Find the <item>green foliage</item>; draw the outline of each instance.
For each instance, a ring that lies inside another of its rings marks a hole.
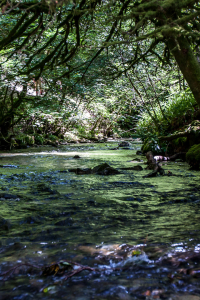
[[[186,154],[186,159],[188,163],[189,163],[191,167],[195,169],[199,169],[200,165],[200,144],[196,144],[192,146]]]
[[[25,138],[25,143],[28,145],[34,145],[35,144],[35,140],[34,136],[26,135]]]
[[[137,125],[136,129],[136,133],[144,140],[147,138],[151,138],[151,136],[155,136],[154,137],[166,134],[170,131],[185,125],[187,121],[188,112],[190,119],[195,110],[194,106],[196,102],[192,94],[189,90],[186,90],[167,97],[166,97],[165,101],[161,102],[161,106],[167,118],[167,120],[164,118],[158,105],[154,106],[154,110],[156,114],[156,118],[159,125],[159,129],[155,124],[152,119],[146,111],[142,113]]]
[[[187,137],[180,137],[178,138],[174,140],[173,139],[173,144],[175,144],[177,146],[183,146],[187,141]]]
[[[148,151],[152,151],[154,154],[154,155],[158,154],[162,154],[166,152],[167,146],[168,145],[164,142],[160,143],[157,138],[158,137],[148,137],[144,142],[144,143],[141,149],[144,154],[148,152]]]
[[[58,140],[58,137],[54,135],[50,134],[49,136],[48,134],[48,139],[54,142]]]
[[[41,134],[36,134],[35,137],[35,143],[39,145],[43,145],[43,144],[45,140],[44,136]]]
[[[2,76],[0,80],[1,93],[0,98],[0,128],[2,136],[6,136],[20,124],[17,129],[31,136],[43,135],[54,143],[58,137],[63,138],[66,132],[86,138],[99,138],[112,135],[116,132],[122,136],[130,136],[134,130],[139,113],[141,118],[138,123],[136,134],[141,136],[143,140],[148,136],[153,140],[154,148],[158,145],[157,136],[166,132],[172,127],[180,125],[186,111],[193,110],[194,98],[185,94],[171,96],[172,90],[176,91],[185,87],[184,79],[180,74],[171,55],[176,47],[172,47],[170,52],[170,40],[178,42],[177,48],[183,54],[187,50],[195,57],[199,37],[196,17],[200,14],[196,1],[146,1],[119,1],[80,0],[74,1],[46,1],[39,2],[23,0],[17,4],[13,2],[9,3],[3,0],[1,8],[2,12],[0,23],[2,29],[0,39],[0,65]],[[37,95],[36,84],[38,79],[42,80],[42,85],[39,89],[43,95]],[[177,40],[184,39],[186,35],[189,42],[187,49]],[[189,64],[189,69],[193,69],[193,65]],[[11,95],[6,87],[12,90]],[[40,142],[36,137],[35,142]],[[28,95],[28,89],[32,94]]]

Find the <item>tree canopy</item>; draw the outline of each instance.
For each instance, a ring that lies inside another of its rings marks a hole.
[[[199,23],[200,7],[198,1],[188,0],[116,0],[109,1],[105,0],[25,1],[12,1],[2,0],[1,4],[0,31],[0,49],[1,57],[0,66],[2,75],[1,84],[3,91],[3,104],[6,98],[8,83],[19,82],[23,87],[22,93],[17,93],[17,99],[11,110],[27,100],[26,92],[30,81],[44,77],[49,95],[56,89],[62,96],[62,101],[66,101],[65,97],[68,92],[76,92],[85,97],[88,90],[95,92],[97,83],[112,85],[113,80],[126,80],[142,102],[142,94],[138,89],[134,81],[139,79],[140,85],[144,85],[138,76],[144,73],[150,83],[149,70],[161,68],[167,72],[168,66],[173,66],[175,62],[180,69],[190,88],[198,105],[200,106],[200,67],[198,62],[199,48]],[[11,119],[9,109],[8,111],[8,124]],[[62,83],[62,93],[58,89]],[[4,116],[2,123],[6,124]]]
[[[20,73],[29,75],[37,71],[38,78],[44,70],[56,68],[60,69],[60,77],[68,76],[74,68],[82,68],[85,72],[97,56],[101,54],[104,49],[126,45],[130,45],[131,54],[128,63],[128,67],[137,63],[139,59],[146,59],[149,53],[155,54],[163,63],[169,61],[170,50],[173,53],[180,68],[182,64],[176,55],[179,50],[184,57],[190,54],[190,48],[193,52],[197,50],[199,39],[199,19],[200,9],[198,1],[188,0],[167,0],[163,1],[153,0],[132,1],[128,0],[120,1],[83,0],[69,1],[34,1],[8,2],[5,0],[1,2],[1,29],[0,50],[4,50],[9,56],[16,55],[20,53],[23,60],[23,69]],[[156,52],[156,46],[162,42],[166,45],[162,56]],[[143,40],[148,44],[144,47]]]

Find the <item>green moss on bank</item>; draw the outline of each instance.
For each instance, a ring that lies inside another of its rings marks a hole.
[[[186,160],[190,165],[192,169],[199,169],[200,165],[200,144],[195,144],[197,145],[193,145],[186,154]]]

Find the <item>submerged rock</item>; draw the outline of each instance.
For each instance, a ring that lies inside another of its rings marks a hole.
[[[195,144],[197,145],[193,145],[186,154],[186,160],[189,164],[191,168],[192,169],[199,170],[200,166],[200,144]]]
[[[72,172],[73,172],[77,174],[78,175],[89,174],[106,175],[111,175],[120,174],[120,172],[107,164],[108,163],[104,163],[92,168],[94,169],[89,168],[81,169],[82,168],[70,169],[67,171]]]
[[[52,189],[48,186],[45,184],[41,183],[37,185],[37,190],[40,192],[52,194],[59,194],[57,191]]]
[[[122,141],[124,142],[119,143],[118,147],[130,147],[131,146],[129,142],[125,141]]]
[[[137,166],[130,167],[120,168],[123,170],[134,170],[139,171],[143,170],[142,166],[140,165],[135,165]]]
[[[77,175],[90,174],[92,173],[92,169],[91,168],[87,168],[81,169],[82,168],[78,168],[74,169],[70,169],[67,171],[72,172],[73,172],[77,174]]]
[[[130,150],[130,147],[121,147],[121,149],[126,150]]]
[[[0,168],[18,168],[18,166],[14,165],[0,165]]]
[[[139,171],[143,170],[142,166],[141,165],[137,165],[133,167],[133,170]]]
[[[2,230],[6,231],[10,229],[11,227],[11,223],[7,220],[2,217],[0,217],[0,230]]]
[[[13,200],[15,200],[19,199],[18,196],[7,193],[0,193],[0,199]]]
[[[100,175],[111,175],[120,174],[120,172],[107,164],[108,163],[105,163],[101,164],[97,166],[92,169],[92,173],[94,173]]]
[[[143,155],[142,151],[141,150],[137,150],[136,153],[136,155]]]

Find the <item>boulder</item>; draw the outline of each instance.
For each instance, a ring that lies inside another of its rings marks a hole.
[[[107,164],[108,163],[105,163],[101,164],[97,166],[92,169],[92,173],[94,173],[100,175],[113,175],[120,174],[120,172]]]
[[[190,148],[186,154],[186,160],[189,164],[192,169],[199,170],[200,166],[200,144],[195,144],[197,145],[194,145]]]
[[[92,168],[94,169],[89,168],[81,169],[82,168],[70,169],[67,171],[72,172],[73,172],[77,174],[78,175],[89,174],[106,175],[111,175],[120,174],[120,172],[114,168],[110,166],[106,163],[104,163]]]
[[[129,142],[125,141],[122,141],[124,142],[119,143],[118,147],[130,147],[131,146]]]

